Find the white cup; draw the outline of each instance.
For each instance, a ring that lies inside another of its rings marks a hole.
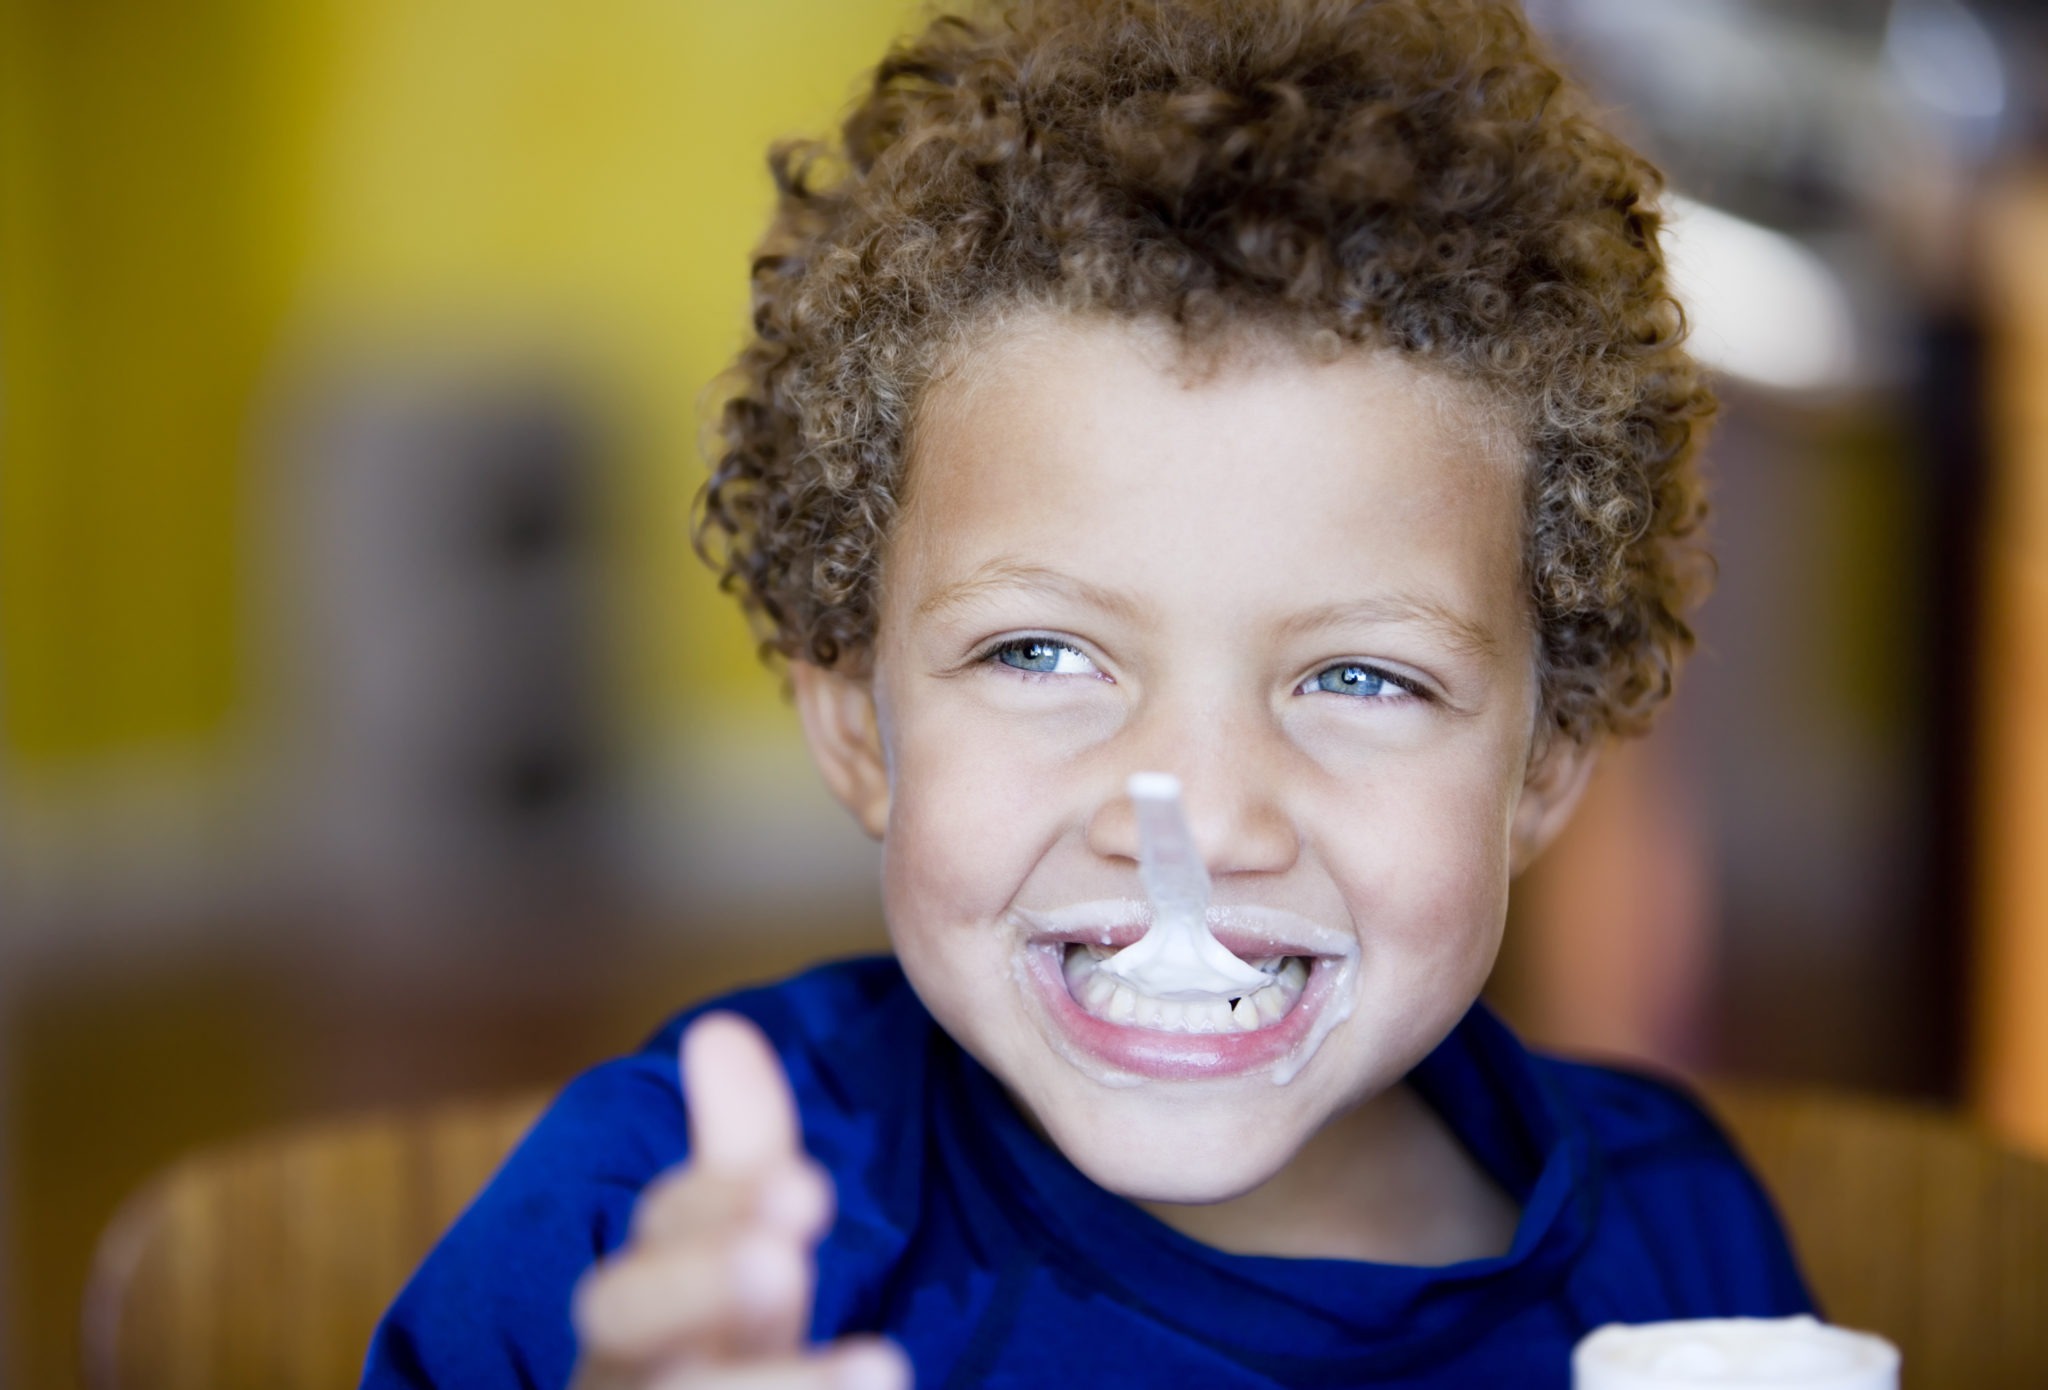
[[[1574,1390],[1679,1390],[1707,1386],[1739,1387],[1743,1390],[1898,1390],[1900,1357],[1897,1349],[1880,1337],[1823,1324],[1808,1315],[1781,1319],[1734,1318],[1669,1321],[1633,1325],[1611,1324],[1597,1329],[1578,1342],[1572,1360]]]

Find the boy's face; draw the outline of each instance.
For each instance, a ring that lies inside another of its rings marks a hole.
[[[1497,953],[1511,873],[1561,822],[1580,782],[1576,749],[1528,769],[1538,695],[1520,566],[1521,468],[1510,436],[1473,396],[1395,354],[1354,350],[1323,364],[1280,342],[1229,351],[1212,369],[1192,370],[1164,333],[1140,324],[1044,316],[1010,331],[932,387],[923,410],[907,501],[888,549],[870,679],[797,668],[798,702],[827,780],[884,845],[884,907],[902,967],[937,1020],[1000,1080],[1045,1133],[1097,1183],[1137,1199],[1213,1202],[1246,1191],[1279,1171],[1328,1120],[1387,1091],[1446,1034],[1476,997]],[[1253,1029],[1121,1021],[1087,989],[1088,943],[1135,940],[1147,920],[1126,778],[1137,770],[1174,773],[1213,881],[1211,924],[1244,957],[1302,956],[1308,983],[1287,1014]]]

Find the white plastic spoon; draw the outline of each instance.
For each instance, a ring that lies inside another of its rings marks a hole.
[[[1183,1001],[1238,997],[1272,982],[1272,977],[1242,960],[1214,938],[1206,923],[1210,881],[1182,810],[1178,778],[1162,773],[1138,773],[1131,776],[1126,787],[1135,807],[1139,832],[1141,881],[1151,904],[1151,922],[1144,936],[1103,962],[1100,969],[1140,993],[1158,999]]]

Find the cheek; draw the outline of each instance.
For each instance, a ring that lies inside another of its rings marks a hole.
[[[1378,934],[1382,946],[1423,968],[1442,969],[1465,963],[1482,970],[1489,968],[1503,932],[1507,905],[1507,876],[1503,866],[1450,857],[1427,860],[1411,856],[1401,891],[1406,899],[1389,930]]]
[[[1020,750],[1006,750],[997,740],[963,731],[941,738],[928,729],[924,738],[907,741],[898,749],[896,790],[884,839],[885,891],[892,920],[971,921],[986,919],[1008,906],[1050,837],[1048,810],[1060,793],[1048,770],[1031,766]]]
[[[1509,878],[1508,808],[1498,778],[1481,760],[1465,767],[1435,763],[1393,776],[1384,768],[1368,811],[1343,817],[1347,823],[1368,828],[1352,840],[1348,890],[1363,936],[1404,957],[1430,963],[1475,956],[1490,961],[1505,919]]]

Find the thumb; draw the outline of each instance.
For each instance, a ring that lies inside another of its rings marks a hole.
[[[727,1011],[703,1014],[684,1031],[680,1048],[680,1076],[687,1105],[691,1159],[710,1170],[750,1177],[801,1154],[801,1135],[795,1100],[780,1060],[762,1031],[749,1020]]]

